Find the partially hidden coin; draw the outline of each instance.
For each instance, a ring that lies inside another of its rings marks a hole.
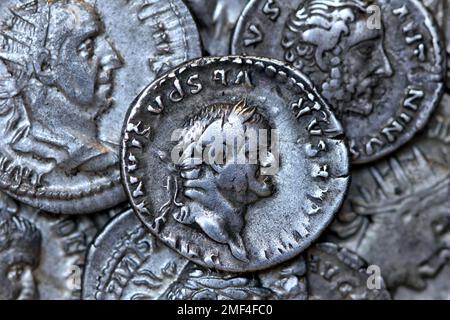
[[[81,298],[81,278],[86,254],[90,243],[94,237],[104,226],[109,219],[110,212],[99,213],[95,216],[80,216],[72,217],[54,216],[44,213],[38,213],[36,209],[19,204],[11,198],[0,192],[0,300],[77,300]]]
[[[383,0],[371,1],[349,0],[254,0],[249,3],[238,21],[233,38],[232,53],[271,57],[286,61],[308,75],[342,122],[348,141],[353,163],[358,164],[367,163],[384,157],[409,141],[419,130],[424,128],[432,112],[439,103],[443,91],[446,66],[445,48],[434,20],[422,3],[416,0]]]
[[[310,300],[391,300],[390,294],[387,290],[382,276],[378,269],[371,266],[356,254],[333,243],[319,243],[308,249],[305,255],[306,256],[308,292]]]
[[[125,201],[126,197],[120,182],[119,157],[120,131],[127,108],[137,94],[162,71],[187,60],[201,55],[200,40],[195,24],[187,8],[181,0],[158,1],[154,0],[81,0],[59,1],[35,0],[2,0],[0,6],[0,188],[22,202],[53,213],[79,214],[97,212]]]
[[[349,181],[349,161],[341,126],[308,79],[299,72],[285,64],[272,59],[233,56],[202,58],[183,64],[152,83],[137,98],[130,108],[124,128],[122,155],[122,172],[127,192],[135,211],[151,232],[168,245],[195,262],[204,266],[230,272],[256,271],[274,266],[296,256],[308,247],[324,231],[343,201]]]
[[[206,269],[191,262],[163,244],[152,235],[148,233],[146,228],[138,219],[132,210],[119,215],[108,224],[92,245],[89,251],[82,284],[83,292],[83,299],[90,300],[252,300],[275,299],[306,299],[307,295],[304,275],[306,270],[303,258],[297,258],[295,262],[262,273],[245,275],[222,273]]]
[[[366,260],[378,267],[385,278],[387,286],[395,299],[424,297],[424,293],[429,293],[428,297],[447,298],[450,294],[446,281],[440,282],[448,273],[448,264],[450,257],[450,212],[449,208],[450,182],[450,150],[449,146],[450,136],[450,97],[446,94],[440,106],[428,126],[426,131],[388,159],[363,169],[356,170],[353,175],[353,180],[348,199],[331,228],[334,232],[328,236],[330,240],[354,251]]]

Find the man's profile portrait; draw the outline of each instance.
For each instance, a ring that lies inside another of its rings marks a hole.
[[[40,261],[41,243],[41,236],[40,232],[33,223],[19,216],[17,205],[11,200],[0,193],[0,294],[0,300],[31,300],[40,298],[34,274],[34,270],[38,267]]]
[[[74,1],[68,0],[55,1],[39,0],[31,0],[11,8],[9,18],[0,24],[0,128],[3,140],[0,146],[0,155],[15,164],[15,158],[22,157],[26,160],[17,165],[25,171],[33,171],[39,177],[50,172],[55,168],[68,173],[79,171],[94,171],[103,170],[117,163],[117,156],[109,144],[98,139],[98,131],[96,120],[111,104],[114,71],[122,66],[121,58],[104,33],[104,27],[94,7],[81,0]]]
[[[324,97],[332,106],[338,115],[353,114],[351,115],[368,116],[373,112],[385,90],[382,84],[383,79],[392,77],[394,70],[384,47],[384,28],[382,24],[380,29],[372,27],[370,19],[373,12],[368,1],[354,0],[307,0],[302,2],[299,8],[291,14],[287,22],[283,33],[282,44],[284,51],[284,59],[309,76],[313,80]]]
[[[241,234],[245,225],[245,215],[249,206],[264,198],[270,197],[273,193],[274,189],[271,176],[266,174],[264,168],[278,166],[276,158],[271,151],[272,147],[269,142],[259,137],[257,143],[253,144],[245,137],[245,133],[252,131],[257,135],[260,130],[265,130],[270,133],[271,127],[267,120],[253,107],[248,106],[244,99],[236,104],[217,104],[202,109],[200,113],[188,118],[175,148],[181,155],[175,162],[173,185],[168,184],[168,191],[172,200],[160,209],[160,214],[171,210],[173,218],[179,223],[197,227],[210,238],[218,243],[227,244],[235,258],[242,261],[248,261],[247,250]],[[261,148],[265,148],[266,152],[259,152]],[[230,145],[224,141],[234,141]],[[177,195],[177,191],[182,196],[182,200]]]

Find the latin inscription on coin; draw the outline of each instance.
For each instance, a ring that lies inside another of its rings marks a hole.
[[[425,126],[433,110],[438,104],[444,87],[443,82],[445,71],[445,50],[433,20],[421,3],[415,0],[381,0],[372,2],[355,0],[254,0],[248,4],[238,23],[234,36],[232,48],[233,54],[246,54],[271,57],[287,61],[309,76],[342,122],[349,144],[351,154],[354,163],[364,163],[379,159],[409,141],[417,131]]]
[[[342,139],[342,128],[322,99],[304,76],[283,63],[268,59],[236,57],[198,59],[180,66],[147,87],[131,106],[125,127],[122,157],[122,168],[128,194],[139,217],[156,236],[188,258],[202,265],[226,271],[242,272],[267,268],[293,257],[308,247],[327,225],[342,202],[348,183],[348,154]]]
[[[310,300],[391,300],[390,295],[386,288],[381,274],[376,274],[369,272],[368,265],[356,254],[333,243],[319,243],[309,249],[306,253],[307,276],[309,297]]]
[[[69,1],[15,0],[3,0],[0,6],[0,187],[10,195],[30,205],[55,213],[89,213],[111,207],[125,200],[119,172],[119,150],[120,132],[126,109],[136,95],[164,69],[200,55],[199,37],[194,23],[187,9],[180,0],[159,1],[129,0],[107,1],[73,0]]]
[[[111,221],[94,242],[89,251],[83,279],[83,299],[90,300],[237,300],[290,299],[303,300],[307,298],[305,275],[306,271],[305,261],[300,257],[291,262],[277,267],[269,271],[246,275],[223,273],[206,269],[191,262],[167,247],[146,231],[145,227],[137,218],[132,210],[121,214]]]
[[[331,239],[356,252],[365,259],[378,266],[384,276],[388,287],[396,298],[398,292],[409,293],[409,297],[418,297],[425,291],[432,292],[437,289],[433,294],[444,298],[450,293],[443,291],[445,284],[435,284],[438,279],[446,276],[440,272],[447,271],[450,248],[450,212],[449,208],[450,180],[450,151],[449,147],[450,137],[450,127],[449,96],[445,95],[437,112],[433,117],[425,133],[419,136],[394,156],[368,168],[355,171],[349,197],[332,228],[335,236]]]

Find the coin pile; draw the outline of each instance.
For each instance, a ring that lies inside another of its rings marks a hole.
[[[0,299],[173,300],[329,300],[450,299],[450,72],[446,62],[450,49],[450,1],[441,0],[1,0],[0,13]]]

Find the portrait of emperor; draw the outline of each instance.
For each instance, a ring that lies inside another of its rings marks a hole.
[[[175,148],[181,155],[176,161],[173,180],[175,185],[168,188],[171,200],[160,209],[161,217],[170,212],[177,223],[200,229],[202,233],[217,243],[228,245],[232,255],[240,261],[248,262],[248,254],[242,234],[245,226],[245,218],[248,207],[264,198],[270,197],[274,192],[273,177],[265,172],[264,168],[277,167],[277,159],[273,154],[269,142],[260,138],[255,148],[249,139],[244,139],[245,133],[253,132],[256,136],[261,129],[270,132],[271,126],[263,115],[258,112],[256,107],[250,106],[243,100],[237,103],[212,105],[204,108],[197,114],[188,118]],[[234,144],[223,143],[215,144],[210,142],[241,141]],[[228,152],[226,148],[231,146],[237,153]],[[197,151],[204,156],[199,160]],[[264,148],[268,152],[260,152],[259,148]],[[237,154],[242,155],[241,159]]]
[[[373,113],[386,90],[383,84],[383,80],[392,77],[394,72],[392,64],[387,54],[384,42],[385,30],[381,20],[379,29],[372,27],[373,12],[370,8],[368,1],[354,0],[307,0],[301,2],[300,7],[290,15],[283,32],[282,45],[284,52],[284,59],[309,76],[318,87],[324,97],[331,105],[337,115],[367,116]]]
[[[114,72],[122,66],[122,59],[105,33],[101,19],[93,6],[81,0],[64,0],[58,1],[30,0],[24,3],[18,1],[16,6],[9,8],[8,18],[0,23],[0,132],[1,136],[0,155],[3,163],[9,162],[7,167],[2,166],[3,172],[8,172],[8,168],[19,167],[21,171],[35,173],[35,180],[56,169],[71,174],[80,171],[96,171],[103,170],[117,163],[118,158],[112,145],[99,139],[96,119],[111,106]],[[21,163],[16,162],[18,158],[22,159]]]

